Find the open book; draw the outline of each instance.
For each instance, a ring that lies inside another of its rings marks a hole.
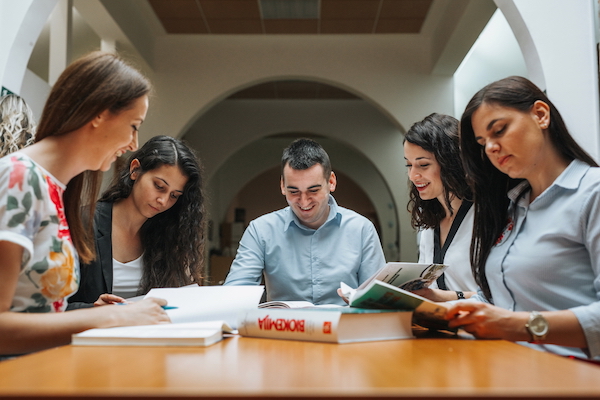
[[[439,278],[448,266],[443,264],[409,263],[407,262],[390,262],[385,265],[367,280],[360,285],[358,289],[362,289],[375,279],[406,290],[416,290],[428,287]]]
[[[258,305],[258,308],[299,308],[314,307],[313,303],[306,301],[271,301],[263,303]]]
[[[442,329],[449,330],[445,317],[447,310],[447,306],[443,303],[433,302],[423,297],[408,291],[378,280],[372,280],[370,283],[351,292],[348,298],[350,307],[373,309],[383,309],[410,310],[414,312],[414,322],[422,326],[435,329]]]
[[[169,308],[166,312],[173,323],[196,322],[218,320],[224,321],[233,329],[237,329],[237,316],[242,311],[250,309],[256,309],[264,291],[264,286],[187,286],[179,288],[156,288],[149,291],[145,297],[155,297],[167,300]]]
[[[312,303],[307,301],[302,301],[295,300],[291,301],[271,301],[259,304],[257,308],[266,309],[281,309],[310,308],[328,308],[343,307],[342,305],[332,304],[326,304],[316,305]]]
[[[237,326],[237,318],[239,313],[247,310],[256,309],[264,290],[264,286],[199,286],[195,285],[178,288],[160,288],[150,290],[145,297],[154,297],[166,299],[169,305],[165,309],[172,322],[171,324],[148,325],[88,330],[72,336],[72,343],[78,345],[129,345],[150,346],[154,345],[171,346],[207,346],[221,340],[224,332],[234,332]],[[136,299],[129,299],[130,303]]]
[[[72,335],[72,344],[95,346],[103,345],[116,346],[208,346],[217,342],[223,338],[223,332],[231,333],[232,329],[223,321],[210,321],[204,322],[134,326],[107,328],[103,329],[90,329],[80,333]]]

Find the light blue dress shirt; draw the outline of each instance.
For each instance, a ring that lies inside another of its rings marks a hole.
[[[600,168],[593,168],[581,161],[575,159],[551,186],[529,204],[530,189],[526,180],[509,192],[514,218],[511,231],[507,229],[497,245],[492,249],[486,264],[486,275],[490,286],[493,303],[497,306],[514,311],[549,311],[570,309],[575,314],[585,333],[588,345],[588,350],[552,345],[536,345],[524,342],[528,346],[563,355],[582,356],[600,357]],[[483,293],[479,293],[471,299],[483,301]]]
[[[337,293],[341,281],[355,288],[367,279],[385,264],[385,259],[378,235],[372,223],[366,218],[355,212],[339,206],[330,194],[329,201],[330,210],[326,222],[316,230],[304,227],[289,207],[261,216],[250,223],[242,238],[234,261],[224,285],[259,285],[264,270],[268,301],[304,300],[317,304],[345,304]]]

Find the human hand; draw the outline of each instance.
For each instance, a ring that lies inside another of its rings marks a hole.
[[[119,296],[113,294],[103,293],[105,294],[100,295],[98,299],[94,302],[94,306],[100,306],[118,303],[127,303],[125,299]]]
[[[452,291],[438,289],[434,289],[425,287],[421,289],[415,290],[410,291],[415,294],[428,299],[435,302],[443,302],[452,300],[456,300],[456,292]]]
[[[164,309],[161,307],[167,305],[167,300],[151,297],[134,303],[129,303],[123,307],[111,307],[116,314],[118,326],[149,325],[164,323],[170,323],[171,321]]]
[[[337,294],[348,304],[349,304],[349,300],[343,293],[342,289],[340,288],[337,289]]]
[[[524,341],[529,339],[525,326],[529,314],[525,312],[514,312],[485,303],[472,301],[460,301],[449,308],[446,315],[450,328],[461,328],[472,334],[477,338],[486,339],[504,339],[514,341]]]

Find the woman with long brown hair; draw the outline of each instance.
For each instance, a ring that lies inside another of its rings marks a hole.
[[[118,156],[137,147],[137,132],[146,115],[150,84],[139,72],[112,54],[95,52],[81,58],[66,68],[53,87],[44,108],[37,131],[35,144],[0,159],[0,255],[0,337],[0,355],[20,354],[69,343],[72,334],[93,328],[168,322],[169,318],[161,307],[165,300],[150,299],[125,307],[111,306],[65,312],[68,297],[77,290],[79,282],[78,259],[89,263],[95,256],[92,228],[83,224],[80,212],[82,200],[93,206],[98,192],[99,174],[108,169]]]
[[[498,338],[521,342],[535,348],[560,354],[581,357],[600,357],[600,209],[600,170],[595,162],[571,137],[559,112],[545,94],[529,80],[521,77],[510,77],[490,84],[476,93],[467,106],[461,120],[461,151],[465,169],[473,188],[475,215],[471,259],[474,273],[481,290],[473,299],[480,301],[458,301],[448,312],[451,326],[460,326],[480,338]]]

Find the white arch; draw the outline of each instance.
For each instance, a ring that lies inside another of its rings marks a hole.
[[[317,140],[328,152],[332,160],[334,170],[341,171],[352,178],[365,192],[374,206],[380,222],[382,247],[388,260],[397,260],[399,255],[399,217],[393,196],[384,178],[367,157],[358,150],[354,149],[334,138],[324,137]],[[208,181],[207,188],[214,198],[209,207],[212,220],[219,222],[223,220],[228,206],[239,190],[255,177],[266,170],[278,165],[282,150],[290,143],[291,139],[284,137],[266,137],[254,141],[230,156],[220,167]],[[278,190],[277,182],[273,182],[273,190]]]
[[[600,117],[598,113],[600,106],[598,88],[598,67],[596,43],[596,16],[593,0],[566,1],[562,0],[494,0],[511,26],[525,58],[530,78],[539,86],[547,91],[549,97],[560,111],[571,133],[582,147],[598,161],[600,154]]]
[[[6,59],[0,58],[0,79],[3,86],[16,93],[20,93],[22,87],[27,65],[35,44],[47,20],[59,0],[50,0],[39,1],[31,0],[22,0],[2,6],[0,15],[2,44],[6,49],[0,48],[0,57],[6,54]],[[5,13],[3,7],[7,8]]]

